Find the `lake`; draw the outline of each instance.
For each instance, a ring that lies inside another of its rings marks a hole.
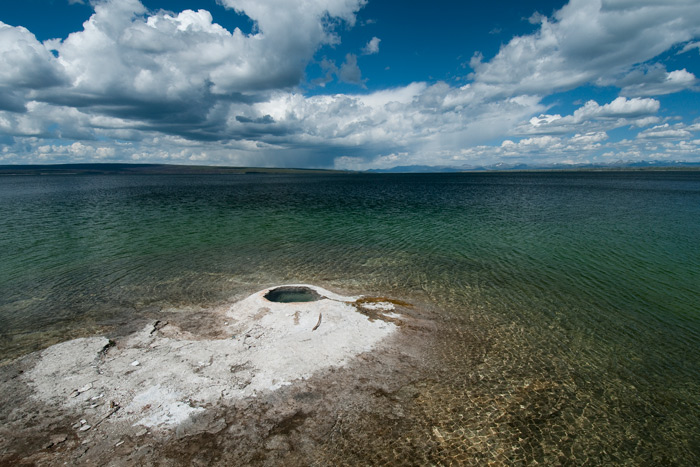
[[[168,310],[206,308],[279,283],[309,283],[348,293],[369,293],[406,300],[430,311],[438,332],[426,358],[434,360],[434,373],[424,377],[429,397],[404,410],[415,418],[417,434],[438,427],[445,445],[421,462],[443,462],[462,454],[474,462],[503,459],[513,462],[700,465],[700,171],[620,172],[449,173],[445,174],[146,175],[0,176],[0,359],[4,361],[73,337],[124,332]],[[369,451],[388,449],[379,434]]]

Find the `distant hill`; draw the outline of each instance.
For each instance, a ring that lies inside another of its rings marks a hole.
[[[156,164],[99,163],[86,163],[80,164],[32,165],[0,165],[0,175],[59,175],[82,174],[154,174],[158,175],[233,174],[298,174],[321,173],[346,173],[341,171],[316,169],[278,168],[203,166]]]
[[[451,172],[461,172],[466,169],[458,167],[440,166],[416,165],[410,166],[399,166],[387,169],[372,169],[365,171],[369,173],[434,173],[438,172],[442,173]]]
[[[443,173],[466,172],[507,171],[535,171],[548,170],[552,171],[571,170],[667,170],[676,169],[691,170],[700,169],[700,162],[674,161],[617,161],[612,163],[602,164],[560,164],[538,165],[497,163],[492,165],[482,166],[463,165],[459,166],[431,166],[423,165],[401,166],[385,169],[374,169],[366,171],[373,173]]]

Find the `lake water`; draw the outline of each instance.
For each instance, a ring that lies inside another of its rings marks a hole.
[[[659,172],[422,174],[418,175],[368,175],[88,176],[0,177],[0,361],[9,359],[72,337],[115,332],[171,309],[206,307],[279,283],[311,283],[342,292],[376,294],[421,304],[432,311],[439,332],[427,358],[435,359],[435,373],[425,378],[425,395],[405,410],[415,418],[412,446],[440,432],[440,446],[424,442],[425,457],[414,462],[489,461],[594,464],[608,463],[700,465],[700,172]],[[386,439],[378,434],[367,452],[387,450]],[[398,458],[408,448],[398,443],[391,448]]]

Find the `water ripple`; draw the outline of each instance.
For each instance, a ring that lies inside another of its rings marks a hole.
[[[455,450],[470,446],[491,460],[542,462],[554,460],[532,446],[546,446],[592,462],[656,463],[655,452],[664,451],[667,463],[699,464],[700,453],[687,451],[687,439],[700,439],[700,387],[700,173],[512,174],[281,176],[268,175],[177,177],[104,176],[0,178],[0,321],[0,352],[5,359],[75,335],[94,333],[183,306],[204,306],[280,282],[312,282],[349,291],[388,294],[422,303],[436,312],[441,338],[433,347],[436,371],[430,398],[417,398],[422,416],[412,429],[419,430],[429,419],[450,425]],[[519,448],[513,458],[500,458],[470,434],[489,429],[489,442]],[[488,413],[503,413],[507,423],[499,424]]]

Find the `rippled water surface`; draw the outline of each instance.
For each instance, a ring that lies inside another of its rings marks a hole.
[[[355,456],[371,462],[405,462],[408,456],[417,463],[464,461],[567,463],[700,464],[700,172],[547,173],[399,175],[90,176],[0,177],[0,357],[5,360],[74,336],[110,332],[172,308],[208,306],[278,283],[309,282],[340,291],[381,294],[415,302],[435,311],[438,335],[430,351],[437,367],[405,413],[411,421],[399,435],[378,432],[358,450],[350,439],[335,448],[350,460]]]

